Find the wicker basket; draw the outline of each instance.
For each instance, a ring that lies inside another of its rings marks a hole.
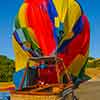
[[[36,90],[32,89],[23,91],[11,91],[11,100],[72,100],[73,96],[73,93],[72,84],[65,86],[58,85],[54,85],[41,88],[35,89]]]

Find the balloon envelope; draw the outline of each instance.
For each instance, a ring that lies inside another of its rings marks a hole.
[[[15,53],[16,71],[18,71],[26,67],[27,59],[31,57],[47,56],[51,56],[54,55],[59,57],[62,58],[66,67],[74,76],[78,76],[82,68],[87,60],[89,47],[89,42],[90,38],[89,33],[90,35],[89,27],[89,23],[80,6],[77,1],[73,0],[24,0],[24,2],[21,7],[16,17],[15,24],[15,31],[13,35],[13,44]]]

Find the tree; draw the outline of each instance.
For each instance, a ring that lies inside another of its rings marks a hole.
[[[14,61],[10,59],[5,56],[0,55],[0,82],[7,82],[12,81],[13,74],[15,71],[15,65]]]

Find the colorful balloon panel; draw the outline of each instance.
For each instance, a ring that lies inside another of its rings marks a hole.
[[[25,68],[27,62],[27,58],[28,59],[31,57],[33,57],[29,54],[30,53],[26,51],[22,49],[22,48],[18,43],[14,37],[12,37],[12,40],[15,54],[15,61],[16,71],[18,71],[24,68]]]
[[[29,57],[50,56],[54,55],[63,59],[65,65],[74,76],[78,76],[80,71],[84,65],[86,60],[88,56],[89,45],[90,35],[89,23],[80,6],[77,1],[73,0],[24,0],[24,2],[19,10],[15,20],[15,31],[13,35],[13,43],[15,55],[16,63],[16,71],[20,71],[22,69],[26,67],[27,60]]]
[[[87,60],[88,54],[88,50],[84,56],[81,54],[79,54],[75,57],[74,58],[71,63],[70,65],[69,63],[69,71],[72,73],[74,74],[72,75],[77,77],[79,75],[80,71],[86,62]],[[82,65],[83,65],[83,66],[82,67]],[[77,67],[76,68],[76,66],[77,66]],[[80,68],[80,66],[81,66],[81,67]]]
[[[56,47],[56,43],[54,39],[53,32],[53,26],[47,13],[48,12],[44,10],[46,10],[45,8],[41,9],[42,8],[35,7],[35,4],[32,5],[30,4],[27,10],[27,14],[28,18],[29,26],[32,27],[32,28],[34,31],[40,47],[42,49],[43,53],[45,56],[48,55],[54,51]]]
[[[58,56],[62,58],[63,58],[64,61],[66,66],[69,68],[73,69],[73,71],[70,73],[72,73],[76,76],[78,76],[79,72],[83,66],[84,64],[83,65],[84,60],[86,60],[88,56],[88,52],[87,54],[89,47],[90,34],[89,29],[89,24],[87,19],[86,16],[83,15],[82,18],[83,22],[84,20],[83,28],[82,32],[76,35],[75,36],[72,40],[68,40],[64,41],[67,43],[61,46],[63,47],[59,49],[62,51],[58,51],[61,53],[58,53]],[[77,62],[77,67],[75,67],[75,62],[76,64]],[[75,69],[77,69],[77,73],[75,70]],[[79,59],[77,58],[79,55]],[[81,64],[78,63],[80,61]],[[83,44],[85,43],[85,45]],[[73,62],[74,60],[74,64]],[[72,66],[73,64],[73,68]],[[78,66],[79,64],[79,68]],[[76,72],[76,74],[74,73]],[[84,48],[83,46],[84,45]],[[78,60],[75,60],[76,59]]]

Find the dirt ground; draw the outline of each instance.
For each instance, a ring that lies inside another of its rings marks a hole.
[[[94,80],[96,81],[90,81],[85,83],[81,85],[80,86],[78,90],[76,91],[77,93],[76,94],[79,99],[80,100],[100,100],[100,81],[98,80],[99,81]]]
[[[87,82],[84,83],[80,85],[79,89],[76,90],[76,94],[79,99],[80,100],[100,100],[100,68],[89,68],[86,70],[86,74],[92,77],[92,79]]]

